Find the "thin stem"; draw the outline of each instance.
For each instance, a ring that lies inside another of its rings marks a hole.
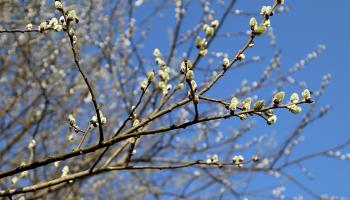
[[[29,33],[33,32],[36,33],[40,32],[39,29],[34,29],[28,30],[30,29],[0,29],[0,33]]]
[[[90,177],[93,175],[101,174],[102,173],[111,171],[128,170],[168,170],[184,168],[193,166],[204,167],[202,168],[209,167],[217,167],[221,168],[226,166],[227,167],[236,167],[236,165],[232,163],[209,163],[202,161],[199,160],[191,162],[184,162],[181,164],[168,165],[132,166],[125,166],[125,165],[109,167],[104,167],[97,169],[92,172],[89,170],[87,170],[71,174],[49,181],[42,182],[37,184],[16,189],[4,190],[0,191],[0,195],[1,197],[18,194],[32,192],[47,188],[56,185],[69,181],[81,179],[86,177]],[[237,170],[248,170],[259,171],[259,169],[252,167],[247,167],[246,169],[242,168],[237,168]]]
[[[68,35],[70,40],[71,48],[73,53],[74,61],[81,75],[82,76],[91,96],[96,115],[97,115],[99,131],[100,136],[99,139],[99,144],[103,143],[104,137],[104,136],[99,107],[92,87],[86,75],[81,66],[80,61],[79,54],[79,50],[76,43],[78,42],[74,40],[74,31],[69,31],[74,29],[70,26],[70,22],[67,18],[63,9],[59,9],[59,10],[64,18],[66,23],[66,28],[64,29],[65,31]]]
[[[87,130],[83,132],[83,136],[77,148],[75,149],[78,150],[81,148],[81,147],[86,138],[86,136],[87,136],[90,129],[90,124],[89,122]]]

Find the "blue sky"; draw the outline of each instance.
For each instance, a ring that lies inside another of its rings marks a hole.
[[[348,85],[350,70],[348,65],[350,40],[347,36],[350,30],[348,10],[350,6],[350,0],[335,0],[331,1],[319,0],[286,0],[286,5],[291,9],[289,13],[274,16],[271,21],[277,40],[278,48],[282,50],[281,70],[285,71],[309,53],[316,49],[319,44],[327,45],[326,51],[294,77],[299,81],[306,80],[310,89],[314,90],[318,88],[324,74],[330,73],[332,77],[331,82],[320,101],[320,106],[331,105],[333,109],[328,115],[304,130],[305,140],[295,151],[296,155],[306,154],[334,146],[341,143],[350,138],[349,121],[346,115],[350,110],[349,102],[350,96]],[[304,163],[313,176],[314,180],[309,180],[297,170],[291,169],[292,174],[314,191],[320,194],[326,193],[350,198],[349,182],[350,178],[350,162],[329,158],[317,158]],[[230,73],[218,83],[222,86],[215,88],[216,93],[208,93],[214,96],[232,94],[243,79],[252,80],[259,76],[264,67],[269,64],[273,51],[268,45],[268,36],[257,37],[255,48],[249,49],[246,54],[248,58],[258,54],[266,58],[259,64],[254,64],[246,69],[238,70]],[[159,39],[167,38],[169,28],[174,28],[173,7],[168,12],[163,14],[170,17],[157,18],[152,26],[157,28],[155,32],[151,34],[150,39],[145,42],[145,48],[142,54],[150,56],[154,48],[158,48],[167,52],[170,44]],[[276,133],[278,137],[290,134],[294,127],[300,120],[303,115],[280,114],[278,123],[274,126],[266,126],[265,122],[257,119],[257,128],[269,134]],[[228,52],[231,56],[241,47],[247,37],[240,36],[225,40],[217,39],[210,50]],[[250,12],[259,12],[261,5],[271,5],[274,0],[238,0],[235,8]],[[247,30],[249,17],[231,16],[226,20],[224,30],[228,30],[240,32]],[[192,9],[180,34],[197,24],[200,13],[198,9]],[[305,199],[310,199],[304,192],[292,184],[288,184],[286,194],[291,197],[300,194],[305,195]],[[273,87],[258,93],[259,97],[269,99]],[[149,9],[146,4],[137,9],[138,18]],[[269,184],[264,180],[266,177],[261,176],[256,179],[255,184],[260,185]],[[349,147],[342,153],[350,153]],[[180,56],[182,52],[176,52],[176,57]],[[292,87],[287,93],[294,92]],[[221,13],[217,13],[217,17],[221,17]]]
[[[286,4],[292,9],[290,13],[277,16],[272,19],[272,25],[274,29],[278,44],[283,53],[282,58],[282,69],[291,66],[310,52],[319,44],[325,44],[327,47],[326,51],[297,76],[301,80],[306,80],[311,88],[317,88],[323,74],[328,73],[332,73],[332,79],[330,84],[320,102],[321,105],[332,105],[333,109],[325,118],[305,129],[305,141],[298,151],[303,152],[311,152],[315,150],[329,147],[338,143],[341,143],[350,138],[349,125],[349,121],[346,115],[349,110],[349,104],[347,100],[350,99],[348,78],[350,70],[348,65],[350,40],[347,37],[349,29],[348,22],[349,18],[348,11],[350,7],[350,1],[342,1],[338,0],[332,1],[298,0],[290,1],[286,0]],[[340,195],[350,198],[349,184],[350,174],[350,165],[349,161],[341,161],[334,159],[326,159],[322,158],[306,162],[306,166],[311,172],[315,178],[312,182],[303,178],[305,184],[310,185],[313,190],[319,193],[327,193],[335,195]],[[260,6],[271,1],[250,1],[239,1],[237,7],[251,12],[252,4]],[[288,187],[287,191],[294,193]],[[349,152],[349,147],[345,153]]]
[[[327,50],[294,77],[299,81],[307,81],[309,89],[318,90],[323,75],[328,73],[332,74],[332,80],[320,101],[319,106],[331,105],[333,109],[327,116],[308,127],[304,130],[305,140],[296,150],[296,155],[302,155],[328,148],[341,143],[350,138],[347,114],[350,110],[348,100],[350,96],[348,86],[349,77],[348,54],[350,41],[347,37],[350,29],[348,10],[350,6],[350,1],[340,0],[329,1],[321,0],[292,0],[286,0],[286,4],[290,9],[290,13],[274,16],[271,21],[277,40],[278,48],[282,50],[281,70],[285,71],[309,53],[316,49],[319,44],[325,44]],[[350,198],[349,182],[350,178],[350,162],[329,158],[318,158],[304,163],[305,167],[310,171],[314,178],[312,181],[308,179],[297,170],[291,173],[318,194],[326,193]],[[228,73],[220,84],[231,86],[237,84],[245,78],[254,78],[254,72],[259,72],[259,76],[262,69],[259,65],[267,66],[274,51],[268,47],[268,36],[257,37],[256,47],[247,51],[247,57],[260,55],[266,58],[262,63],[243,70],[237,70],[237,73]],[[145,44],[147,50],[155,48],[166,49],[170,46],[166,43],[161,43],[158,39],[168,35],[169,28],[173,28],[174,20],[168,21],[167,15],[173,20],[173,7],[156,22],[157,30]],[[294,116],[282,114],[279,120],[279,124],[273,127],[267,127],[263,131],[275,132],[280,135],[291,133],[292,129],[300,120],[302,116]],[[247,37],[237,37],[229,39],[216,40],[211,49],[215,51],[223,51],[233,55],[244,42]],[[227,30],[241,32],[247,30],[249,17],[230,16],[222,30]],[[271,5],[273,0],[238,0],[235,8],[250,12],[258,12],[262,5]],[[197,23],[200,12],[193,8],[187,17],[187,21],[182,31],[192,27]],[[297,188],[292,184],[288,184],[286,192],[287,196],[305,195],[305,199],[309,199],[305,192]],[[222,94],[232,94],[237,87],[220,87],[215,89],[216,93],[209,93],[213,95]],[[265,92],[259,96],[270,99],[270,94]],[[265,182],[263,177],[256,181],[257,186]],[[266,127],[265,122],[257,122],[258,127]],[[350,153],[349,147],[348,149],[342,153]],[[138,10],[146,9],[145,5]],[[222,16],[217,12],[217,17]],[[286,93],[291,93],[294,88]]]

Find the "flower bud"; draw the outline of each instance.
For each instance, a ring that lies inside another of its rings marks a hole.
[[[54,18],[51,18],[49,22],[48,27],[53,28],[56,24],[57,26],[58,22],[57,18],[53,17]]]
[[[199,49],[201,49],[203,45],[202,40],[199,36],[196,38],[196,47]]]
[[[184,73],[189,70],[191,70],[193,66],[191,61],[187,59],[185,59],[181,64],[180,68],[181,66],[181,72]]]
[[[18,181],[19,180],[17,176],[15,176],[11,179],[11,182],[14,186]]]
[[[57,24],[53,26],[53,29],[57,32],[58,32],[62,31],[63,27],[62,25],[58,24]],[[77,39],[75,35],[73,37],[74,42],[75,41],[77,40]],[[75,36],[75,40],[74,38]]]
[[[272,7],[270,6],[262,6],[260,14],[263,15],[270,15],[272,11]]]
[[[140,86],[141,91],[145,91],[148,85],[148,82],[146,81],[142,81],[141,85]]]
[[[101,120],[101,124],[104,125],[108,122],[107,121],[106,117],[102,117]]]
[[[157,65],[161,66],[161,67],[166,65],[164,61],[160,58],[156,58],[155,61]]]
[[[239,167],[242,167],[242,165],[243,167],[244,157],[240,155],[238,156],[234,156],[232,159],[233,163]]]
[[[54,165],[57,169],[59,167],[60,161],[56,161],[55,163],[54,161]]]
[[[61,16],[59,19],[60,24],[65,24],[65,20],[64,16]]]
[[[202,49],[201,51],[200,49],[199,55],[201,56],[205,56],[208,52],[208,50],[206,49]]]
[[[302,108],[301,107],[294,104],[289,106],[288,107],[289,111],[295,114],[297,114],[301,112],[302,110]]]
[[[209,37],[213,36],[214,32],[214,28],[208,26],[205,31],[207,37]]]
[[[165,96],[167,95],[172,86],[171,84],[167,84],[169,85],[164,85],[164,87],[162,89],[162,95]]]
[[[248,114],[244,113],[246,114],[239,114],[238,117],[242,120],[244,120],[248,118]]]
[[[219,27],[219,21],[217,20],[215,20],[211,22],[211,27],[215,29]]]
[[[74,116],[71,114],[68,115],[68,120],[71,125],[72,125],[76,124],[76,120]]]
[[[212,163],[212,159],[210,158],[209,157],[206,161],[207,164],[211,164]]]
[[[206,31],[209,26],[208,24],[204,24],[202,28],[204,30],[202,31]]]
[[[255,30],[254,28],[253,33],[254,34],[259,36],[265,33],[267,29],[267,27],[263,25],[258,26]]]
[[[279,92],[275,94],[273,98],[273,102],[275,106],[279,105],[283,100],[285,96],[285,92],[281,91],[283,92]]]
[[[63,4],[59,1],[55,1],[54,6],[55,4],[55,8],[58,10],[61,10],[63,8]]]
[[[249,110],[251,106],[252,99],[253,98],[250,97],[246,98],[244,101],[243,99],[242,106],[244,110]]]
[[[72,133],[68,135],[67,140],[71,142],[74,140],[74,134]]]
[[[226,56],[223,60],[223,67],[226,68],[229,66],[230,62],[228,58]]]
[[[31,149],[35,147],[36,145],[36,140],[33,139],[29,141],[31,142],[28,143],[28,148]]]
[[[212,163],[218,163],[219,162],[219,158],[217,154],[214,154],[211,159],[212,161]]]
[[[98,123],[98,119],[96,115],[92,116],[92,117],[90,122],[96,127]]]
[[[153,54],[156,58],[161,56],[161,52],[160,51],[157,47],[155,50],[154,48]]]
[[[272,124],[276,123],[277,119],[277,116],[275,115],[273,115],[267,119],[267,123],[268,125],[272,125]]]
[[[290,102],[293,103],[298,103],[299,101],[299,95],[297,93],[293,93],[290,98]]]
[[[30,23],[26,25],[26,29],[28,30],[32,30],[33,25]]]
[[[165,86],[165,85],[164,81],[160,81],[158,84],[159,89],[160,88],[164,88]]]
[[[154,71],[150,71],[152,72],[149,72],[147,76],[148,80],[149,83],[153,82],[155,78],[155,74]]]
[[[192,70],[188,70],[190,71],[187,71],[186,76],[186,80],[192,80],[194,77],[194,72]]]
[[[197,85],[194,79],[193,81],[192,79],[191,83],[191,87],[193,91],[196,91],[197,89]]]
[[[65,165],[62,170],[61,178],[62,177],[64,177],[68,175],[70,171],[69,168],[69,166]]]
[[[257,111],[261,110],[264,106],[265,105],[265,101],[264,100],[261,100],[257,101],[254,105],[254,110]]]
[[[68,12],[67,17],[67,21],[71,21],[70,20],[77,22],[75,23],[79,23],[79,19],[75,10],[71,10],[69,11]]]
[[[302,93],[302,100],[306,102],[310,102],[311,100],[311,92],[307,89],[305,89]]]
[[[245,55],[246,54],[243,53],[239,54],[239,55],[237,59],[241,61],[245,59]]]
[[[181,83],[177,85],[175,89],[176,90],[180,90],[185,86],[183,85],[185,84]]]
[[[253,163],[254,162],[258,162],[260,159],[258,155],[253,155],[252,158]]]
[[[132,127],[135,127],[139,125],[140,123],[141,122],[137,119],[136,118],[133,122]]]
[[[234,96],[231,100],[229,107],[229,109],[232,113],[233,112],[236,110],[239,103],[239,100],[235,97]]]
[[[39,26],[39,31],[42,32],[47,29],[48,22],[47,24],[46,20],[45,22],[41,22]]]
[[[249,23],[251,30],[255,30],[257,28],[258,24],[256,18],[252,17],[249,22]]]

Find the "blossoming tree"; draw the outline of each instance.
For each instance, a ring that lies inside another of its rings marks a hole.
[[[330,75],[324,76],[320,87],[312,92],[305,84],[292,77],[324,51],[325,46],[321,45],[292,67],[282,70],[280,59],[281,55],[271,24],[272,19],[289,11],[283,0],[271,0],[271,5],[262,5],[261,10],[251,13],[235,8],[236,0],[219,1],[205,0],[198,1],[180,0],[149,1],[137,0],[111,0],[63,1],[59,0],[9,1],[0,1],[0,117],[0,196],[19,199],[61,199],[65,198],[130,199],[154,198],[197,199],[244,198],[264,196],[283,199],[284,186],[278,182],[271,181],[272,188],[251,188],[250,183],[257,174],[263,174],[272,179],[282,177],[312,197],[321,198],[321,194],[317,194],[289,174],[288,168],[298,166],[307,174],[302,162],[317,156],[325,156],[347,146],[349,142],[321,151],[290,158],[291,153],[302,140],[304,128],[326,114],[330,108],[325,106],[318,110],[316,106],[330,79]],[[242,83],[237,85],[226,80],[240,68],[247,68],[251,65],[261,65],[262,56],[248,56],[260,43],[260,38],[269,38],[271,46],[266,46],[274,51],[270,64],[263,69],[252,72],[260,76],[250,83],[243,77],[233,76]],[[288,117],[298,113],[302,118],[299,124],[280,140],[269,134],[248,134],[256,131],[255,126],[271,127],[291,120],[286,117],[279,117],[278,113]],[[212,49],[221,49],[217,41],[230,42],[238,37],[246,40],[239,46],[230,45],[230,49],[217,51]],[[246,25],[245,29],[235,32],[228,21],[232,16],[241,19]],[[160,37],[160,21],[165,18],[170,24],[169,36]],[[265,94],[262,99],[255,95],[261,91]],[[217,87],[225,87],[225,92],[218,92]]]

